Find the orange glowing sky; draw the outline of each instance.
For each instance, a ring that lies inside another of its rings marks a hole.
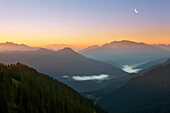
[[[161,43],[170,44],[170,12],[169,14],[170,6],[170,1],[166,0],[163,2],[159,0],[150,0],[149,2],[146,0],[129,0],[125,1],[115,0],[114,1],[108,0],[105,1],[101,0],[94,0],[92,1],[88,0],[81,2],[77,0],[68,0],[64,1],[60,0],[56,1],[50,1],[42,0],[41,2],[37,0],[33,0],[25,1],[19,0],[15,1],[11,0],[6,0],[4,1],[0,1],[0,42],[6,42],[6,41],[18,43],[23,43],[32,46],[44,46],[54,44],[64,44],[73,46],[75,48],[82,48],[93,45],[100,45],[116,40],[129,40],[139,42],[143,42],[151,44],[159,44]],[[135,7],[139,10],[139,14],[135,14],[134,11]]]

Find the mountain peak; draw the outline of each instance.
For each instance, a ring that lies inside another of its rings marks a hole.
[[[12,42],[8,42],[8,41],[4,43],[0,43],[1,45],[14,46],[23,46],[30,47],[24,44],[19,44]]]
[[[120,41],[112,41],[114,42],[123,43],[138,43],[133,41],[127,40],[122,40]],[[111,43],[112,43],[112,42],[111,42]]]
[[[65,48],[61,50],[67,50],[72,51],[74,50],[69,47],[65,47]]]
[[[59,52],[76,52],[74,50],[68,47],[66,47],[64,48],[57,51]]]
[[[73,55],[77,55],[79,53],[77,53],[72,49],[68,47],[65,47],[65,48],[57,51],[58,54],[62,54]]]
[[[14,45],[14,43],[12,42],[7,42],[9,41],[6,42],[3,44]],[[18,45],[19,44],[17,44],[17,45]],[[16,44],[15,44],[15,45],[16,45]]]
[[[119,41],[114,41],[108,44],[119,44],[117,43],[126,44],[143,44],[145,43],[131,41],[127,40],[123,40]]]
[[[121,41],[115,41],[108,43],[105,44],[101,47],[107,47],[116,48],[120,47],[118,48],[122,47],[120,48],[126,48],[135,47],[136,46],[137,47],[150,46],[152,45],[148,45],[144,43],[140,43],[132,41],[127,40],[123,40]]]

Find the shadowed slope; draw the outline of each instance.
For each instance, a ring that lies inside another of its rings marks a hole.
[[[141,112],[145,108],[152,110],[147,112],[150,112],[155,111],[155,107],[153,106],[157,106],[160,108],[154,113],[167,112],[170,108],[166,105],[170,104],[170,65],[166,65],[154,69],[146,73],[142,76],[137,77],[132,79],[125,85],[121,88],[111,93],[103,98],[99,103],[106,109],[111,112],[120,112],[120,111],[132,113],[130,112],[135,111]],[[163,104],[163,107],[159,107],[159,105],[162,106]]]
[[[67,86],[62,83],[55,80],[45,75],[39,73],[35,70],[19,63],[15,64],[17,65],[12,65],[6,66],[2,64],[0,64],[0,98],[0,108],[2,113],[95,113],[93,112],[100,113],[106,113],[99,107],[95,107],[92,102],[92,101],[86,99],[71,88]]]

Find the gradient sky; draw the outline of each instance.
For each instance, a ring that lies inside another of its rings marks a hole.
[[[18,43],[24,43],[33,46],[42,46],[50,44],[69,44],[81,47],[97,44],[101,45],[102,44],[116,40],[130,40],[139,42],[152,43],[170,43],[170,0],[83,0],[20,0],[0,0],[0,42],[12,41]],[[139,10],[139,14],[135,14],[134,9]]]

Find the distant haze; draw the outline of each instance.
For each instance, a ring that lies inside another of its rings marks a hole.
[[[101,46],[89,47],[80,51],[80,53],[88,57],[98,60],[105,61],[108,63],[115,65],[120,64],[118,67],[121,67],[121,65],[127,65],[141,64],[147,62],[148,62],[159,59],[165,57],[170,57],[170,51],[165,50],[164,48],[156,47],[156,46],[140,42],[141,43],[127,40],[123,40],[121,41],[114,41],[109,43],[105,43],[105,44]]]

